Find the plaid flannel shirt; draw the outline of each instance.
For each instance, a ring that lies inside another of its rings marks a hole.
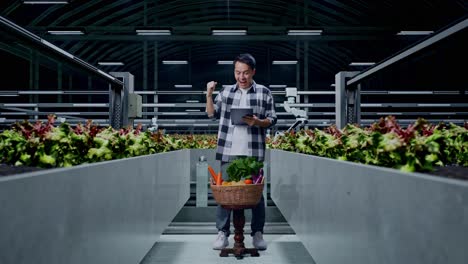
[[[239,106],[241,96],[241,92],[236,84],[222,90],[216,97],[214,101],[214,106],[215,114],[210,118],[219,118],[218,142],[217,146],[216,159],[225,162],[229,162],[233,135],[234,127],[231,123],[230,116],[230,111],[232,106]],[[264,86],[253,82],[251,89],[247,93],[248,98],[247,105],[253,109],[253,114],[260,119],[269,119],[271,123],[270,127],[276,124],[277,119],[274,107],[273,97],[270,90]],[[253,126],[248,128],[248,146],[252,156],[257,158],[260,161],[264,161],[265,151],[266,128]]]

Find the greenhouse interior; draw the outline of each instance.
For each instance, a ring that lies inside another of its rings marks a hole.
[[[468,2],[463,0],[372,1],[368,0],[243,1],[237,0],[0,0],[0,77],[0,264],[127,264],[230,263],[393,264],[414,263],[468,264],[468,81],[467,77],[468,45]]]

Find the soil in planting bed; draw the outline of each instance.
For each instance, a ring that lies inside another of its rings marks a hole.
[[[433,175],[435,175],[443,177],[459,179],[464,180],[468,180],[468,167],[466,167],[455,165],[451,165],[449,166],[439,167],[435,167],[433,172],[425,172],[425,173]]]
[[[44,169],[42,168],[35,167],[21,166],[16,166],[5,164],[0,164],[0,177],[2,176],[6,176],[11,175],[18,174],[35,171],[42,170]]]

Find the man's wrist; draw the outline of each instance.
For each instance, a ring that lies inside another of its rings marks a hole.
[[[257,125],[255,126],[262,127],[263,123],[263,120],[261,119],[256,119],[256,123],[258,123],[254,125]]]
[[[270,121],[268,120],[270,119],[265,118],[267,119],[257,119],[257,123],[256,126],[261,127],[263,127],[268,126]],[[268,123],[268,124],[266,123],[267,121]]]

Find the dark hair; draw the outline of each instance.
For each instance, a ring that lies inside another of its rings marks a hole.
[[[235,66],[236,62],[239,62],[247,64],[252,70],[256,68],[256,63],[255,59],[251,54],[247,53],[243,54],[241,54],[236,57],[233,63]]]

